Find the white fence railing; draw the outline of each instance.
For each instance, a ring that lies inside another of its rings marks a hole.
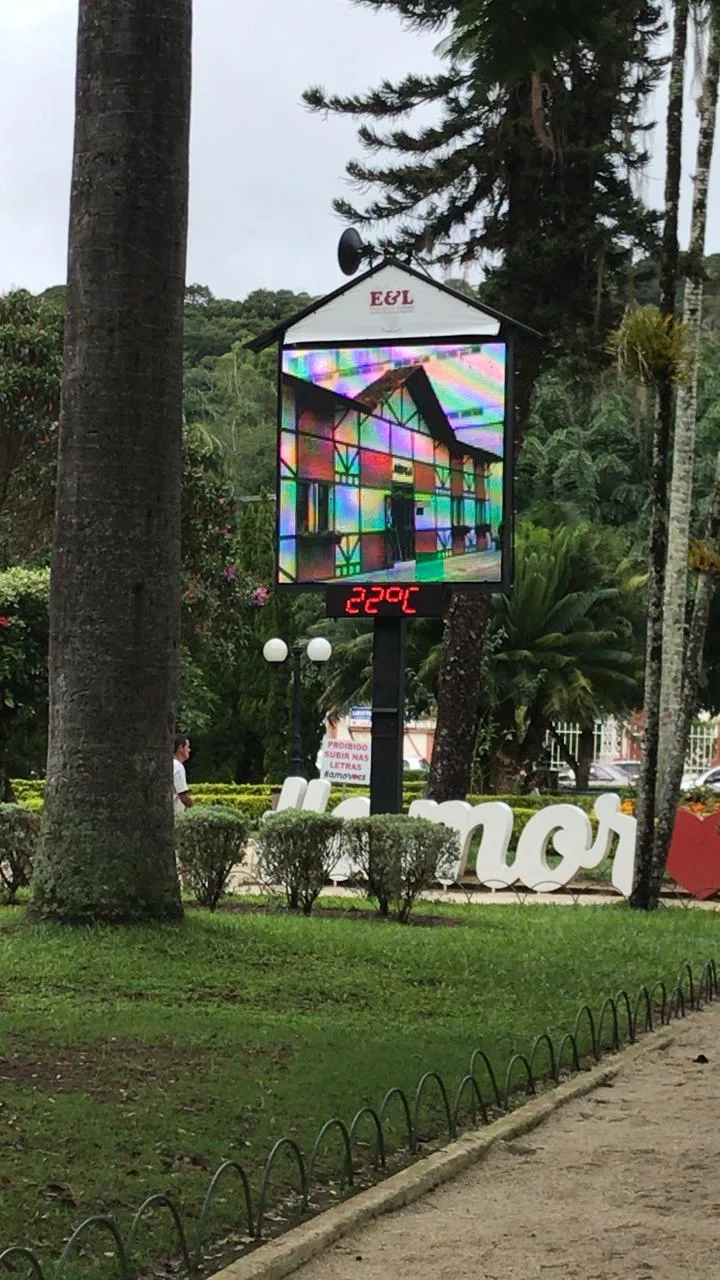
[[[641,734],[638,729],[627,725],[613,717],[602,721],[596,721],[594,727],[594,760],[610,762],[614,760],[639,759],[641,754]],[[701,774],[710,768],[720,753],[720,721],[710,720],[705,723],[696,723],[692,726],[685,764],[686,773],[693,775]],[[578,724],[559,723],[555,727],[555,735],[563,740],[572,758],[577,759],[581,730]],[[546,743],[550,753],[552,767],[568,767],[555,736],[549,734]]]

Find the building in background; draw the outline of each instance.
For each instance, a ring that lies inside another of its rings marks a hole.
[[[505,348],[500,344],[338,350],[283,352],[280,464],[279,581],[287,583],[352,581],[500,582],[502,557]]]

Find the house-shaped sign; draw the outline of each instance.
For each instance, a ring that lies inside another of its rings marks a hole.
[[[512,561],[513,378],[515,337],[518,331],[535,332],[408,266],[388,259],[247,344],[255,351],[279,343],[279,402],[277,525],[277,585],[280,590],[327,589],[344,604],[343,613],[384,611],[389,604],[406,613],[440,612],[442,596],[453,586],[493,591],[509,589]]]

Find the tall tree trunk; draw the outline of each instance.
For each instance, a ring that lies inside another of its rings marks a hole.
[[[581,725],[578,749],[578,767],[576,771],[576,785],[578,791],[585,791],[589,790],[590,770],[594,760],[595,750],[595,738],[594,723]]]
[[[437,722],[428,785],[428,795],[438,801],[465,797],[470,787],[480,716],[479,703],[482,658],[487,623],[490,615],[490,597],[454,590],[445,626],[438,690]],[[523,235],[527,213],[526,150],[523,141],[531,108],[532,88],[530,79],[516,83],[509,91],[507,109],[508,127],[516,141],[509,149],[508,170],[508,209],[506,223],[506,257],[510,256]],[[529,413],[534,384],[539,372],[541,351],[537,341],[522,342],[513,374],[513,391],[516,433],[514,444],[516,454],[521,445],[523,429]]]
[[[658,386],[657,420],[653,440],[651,479],[652,508],[649,559],[642,765],[638,781],[636,879],[630,901],[633,907],[647,909],[657,907],[662,873],[654,862],[654,841],[662,653],[664,576],[667,541],[669,462],[672,421],[673,393],[672,376],[669,370]],[[675,0],[674,30],[667,115],[665,214],[661,255],[661,308],[665,316],[674,316],[678,263],[678,223],[681,179],[683,111],[689,6],[688,0]]]
[[[678,730],[684,741],[688,740],[698,694],[702,669],[702,663],[711,607],[720,577],[717,566],[720,561],[720,452],[717,458],[714,488],[705,536],[705,567],[699,572],[688,638],[683,687],[684,699]]]
[[[684,682],[689,542],[692,499],[699,353],[701,338],[705,246],[709,181],[715,136],[720,65],[720,13],[713,12],[710,19],[710,39],[699,107],[699,127],[689,255],[685,289],[683,320],[687,330],[687,381],[679,388],[676,413],[663,624],[663,646],[659,759],[654,860],[657,867],[664,870],[671,841],[688,737],[678,730],[685,718],[689,732],[695,701],[687,708]]]
[[[50,726],[44,845],[33,887],[34,914],[60,920],[176,919],[182,912],[174,855],[171,771],[179,643],[182,336],[187,220],[191,34],[191,0],[80,0],[64,381],[60,425],[57,502],[50,609]]]
[[[427,795],[436,800],[463,799],[470,790],[472,764],[479,723],[479,705],[483,650],[491,600],[490,596],[455,590],[446,620],[437,699],[437,725],[433,747]]]

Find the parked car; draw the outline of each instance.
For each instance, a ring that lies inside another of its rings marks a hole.
[[[627,774],[631,785],[636,785],[641,769],[641,761],[635,759],[631,760],[616,760],[612,762],[614,768],[618,768]]]
[[[700,775],[695,777],[684,777],[681,786],[683,791],[688,791],[697,788],[706,788],[716,792],[720,793],[720,765],[715,765],[711,769]]]
[[[635,785],[626,772],[615,763],[595,763],[590,766],[588,788],[594,790],[610,790],[614,788],[624,788]],[[558,776],[558,786],[560,790],[574,790],[576,786],[575,773],[567,766],[561,770]]]
[[[403,758],[403,768],[404,772],[411,772],[426,773],[429,769],[429,762],[423,757],[413,756]]]

